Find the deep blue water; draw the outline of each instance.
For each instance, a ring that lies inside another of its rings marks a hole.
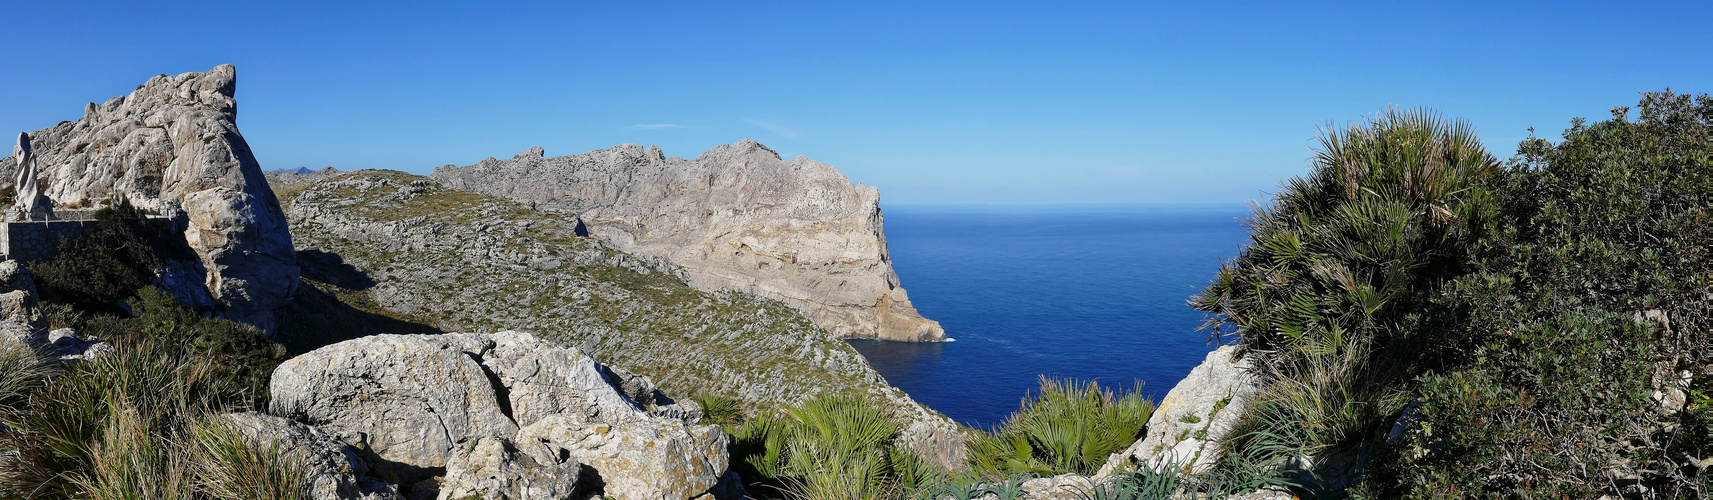
[[[1022,396],[1037,388],[1039,374],[1091,380],[1125,391],[1138,379],[1157,401],[1211,351],[1206,333],[1197,329],[1204,317],[1184,302],[1212,279],[1222,260],[1236,256],[1247,237],[1239,219],[1249,214],[1243,206],[1139,206],[1053,207],[885,206],[885,229],[894,266],[914,305],[925,317],[939,321],[955,343],[911,343],[856,340],[850,341],[888,381],[918,400],[958,421],[984,428],[998,423],[1018,408]]]

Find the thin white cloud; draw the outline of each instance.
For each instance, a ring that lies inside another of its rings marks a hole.
[[[743,121],[752,125],[759,127],[777,135],[788,138],[797,138],[800,134],[796,131],[791,129],[777,124],[749,118],[742,118]]]
[[[685,126],[677,124],[638,124],[630,126],[632,128],[649,130],[670,129],[685,128]]]

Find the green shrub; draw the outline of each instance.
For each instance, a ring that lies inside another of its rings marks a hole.
[[[744,478],[751,493],[765,497],[775,493],[788,498],[828,499],[866,499],[901,498],[913,491],[926,492],[945,480],[946,471],[895,443],[901,427],[878,406],[867,400],[849,396],[822,393],[787,408],[783,415],[762,412],[753,414],[732,429],[729,449],[733,468]]]
[[[65,305],[49,305],[45,309],[53,326],[73,328],[82,336],[102,339],[120,346],[137,345],[165,355],[202,357],[212,360],[218,377],[227,382],[221,386],[231,392],[221,396],[233,400],[242,399],[259,408],[265,402],[271,373],[286,356],[284,348],[265,339],[261,332],[250,326],[226,320],[201,317],[165,292],[151,286],[140,289],[128,300],[136,317],[127,318],[103,313],[90,313]]]
[[[1309,175],[1286,181],[1279,193],[1250,220],[1251,240],[1237,258],[1223,266],[1212,283],[1189,304],[1212,315],[1206,326],[1214,337],[1235,333],[1260,371],[1265,389],[1239,428],[1229,453],[1250,461],[1273,462],[1288,456],[1338,454],[1374,439],[1405,402],[1413,374],[1439,363],[1430,338],[1438,325],[1433,322],[1431,301],[1442,285],[1472,269],[1472,250],[1498,216],[1496,199],[1502,166],[1484,149],[1468,121],[1445,121],[1429,111],[1390,109],[1361,124],[1325,132]]]
[[[1692,402],[1682,409],[1662,408],[1652,395],[1685,374],[1708,374],[1713,341],[1713,119],[1713,98],[1661,93],[1645,94],[1635,122],[1619,107],[1611,120],[1591,125],[1576,119],[1560,144],[1531,138],[1507,167],[1494,169],[1465,124],[1447,128],[1420,114],[1388,113],[1362,127],[1326,138],[1310,177],[1294,180],[1251,222],[1252,242],[1191,305],[1213,314],[1214,335],[1234,331],[1255,355],[1267,386],[1242,420],[1223,466],[1228,470],[1280,462],[1281,458],[1354,452],[1371,458],[1348,493],[1374,497],[1705,497],[1713,491],[1697,460],[1711,453],[1713,407]],[[1395,443],[1386,434],[1408,398],[1424,402],[1412,413],[1419,421]],[[1687,394],[1692,401],[1709,387],[1705,376],[1695,376]],[[1322,491],[1312,471],[1302,471],[1303,490]]]
[[[702,408],[702,423],[722,425],[727,428],[733,428],[740,420],[742,416],[742,409],[736,399],[729,397],[713,394],[701,394],[690,398]]]
[[[1110,454],[1123,450],[1140,438],[1153,409],[1152,402],[1140,394],[1140,387],[1128,393],[1116,394],[1092,382],[1083,383],[1050,378],[1042,376],[1039,392],[1023,400],[1021,409],[1013,414],[999,427],[974,439],[969,445],[969,461],[974,469],[996,480],[1021,474],[1053,475],[1063,473],[1091,473],[1103,466]]]
[[[37,282],[46,299],[70,303],[83,310],[112,313],[120,312],[115,304],[153,282],[155,271],[164,268],[167,259],[182,260],[195,258],[181,236],[171,234],[147,219],[146,214],[122,197],[95,212],[95,228],[85,237],[64,239],[59,242],[60,249],[51,260],[29,264]]]
[[[1665,411],[1649,396],[1661,385],[1654,374],[1707,373],[1713,337],[1713,189],[1713,99],[1661,92],[1644,94],[1636,122],[1627,119],[1628,108],[1615,109],[1613,119],[1591,125],[1575,119],[1559,144],[1531,138],[1523,143],[1506,182],[1502,221],[1476,249],[1483,270],[1460,278],[1438,298],[1449,319],[1437,343],[1444,345],[1445,369],[1423,377],[1420,395],[1425,399],[1420,430],[1409,436],[1386,472],[1399,488],[1390,494],[1423,497],[1481,495],[1590,497],[1621,494],[1694,497],[1712,495],[1706,474],[1690,460],[1709,455],[1704,405]]]

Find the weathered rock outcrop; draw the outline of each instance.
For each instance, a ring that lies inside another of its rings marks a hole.
[[[283,363],[271,378],[272,412],[341,435],[363,436],[374,453],[395,464],[401,483],[427,485],[419,480],[444,474],[437,486],[440,499],[472,494],[498,498],[564,498],[572,493],[580,471],[587,468],[608,499],[685,500],[716,491],[728,469],[727,438],[718,426],[695,425],[701,411],[690,404],[672,402],[644,379],[602,366],[578,350],[554,346],[525,333],[508,331],[493,334],[377,335],[326,346]],[[626,395],[625,380],[633,393],[649,395],[642,404]]]
[[[1133,470],[1139,465],[1156,469],[1167,465],[1187,468],[1191,472],[1207,472],[1219,459],[1219,444],[1226,439],[1260,388],[1246,358],[1240,357],[1240,346],[1224,346],[1209,353],[1202,364],[1193,369],[1187,377],[1173,388],[1155,409],[1147,424],[1146,435],[1123,452],[1112,455],[1096,477],[1103,477],[1117,471]]]
[[[511,440],[503,437],[491,437],[482,439],[466,452],[455,453],[449,462],[445,479],[439,490],[438,498],[449,499],[479,498],[487,500],[558,500],[574,498],[578,491],[579,476],[584,467],[573,459],[557,462],[553,460],[539,461],[520,451]]]
[[[876,188],[852,183],[832,166],[799,157],[787,162],[763,145],[749,139],[715,148],[694,159],[666,158],[659,149],[628,144],[578,155],[549,158],[537,147],[507,160],[488,159],[468,167],[447,166],[435,169],[431,178],[450,187],[523,201],[538,209],[577,212],[591,233],[627,252],[664,260],[681,268],[684,280],[698,290],[735,289],[786,302],[835,336],[910,341],[943,340],[945,335],[938,323],[924,318],[913,308],[890,263]]]
[[[310,498],[317,500],[401,500],[396,488],[371,474],[374,465],[350,445],[316,428],[286,419],[258,413],[236,413],[223,416],[247,443],[266,449],[275,446],[285,455],[296,458],[305,466],[310,486]]]
[[[189,226],[184,236],[199,258],[201,269],[192,270],[215,300],[223,316],[273,333],[281,312],[298,285],[298,269],[286,221],[257,161],[236,126],[235,68],[224,64],[207,72],[153,77],[127,96],[112,98],[102,104],[88,103],[81,118],[29,133],[46,195],[58,206],[91,205],[122,194],[142,208],[158,208],[174,203],[188,214]],[[0,182],[12,183],[18,169],[15,158],[0,159]]]
[[[445,467],[450,451],[472,439],[487,436],[509,436],[515,434],[518,426],[506,415],[484,369],[459,345],[428,336],[380,335],[328,346],[287,361],[277,368],[270,382],[271,412],[335,433],[357,432],[366,435],[371,449],[384,459],[410,467],[401,473],[410,482],[432,473],[431,469]]]

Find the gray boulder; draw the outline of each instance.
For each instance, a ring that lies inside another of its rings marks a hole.
[[[477,498],[492,500],[558,500],[574,498],[582,466],[574,460],[540,462],[526,454],[520,453],[511,441],[501,436],[480,439],[473,447],[452,457],[447,466],[447,474],[439,486],[438,498],[442,500]]]
[[[889,261],[877,188],[854,184],[833,166],[800,157],[787,161],[760,143],[748,139],[714,148],[695,159],[666,158],[659,149],[629,144],[578,155],[549,158],[537,147],[506,160],[487,159],[469,167],[447,166],[435,169],[430,177],[449,187],[517,200],[542,210],[576,212],[590,233],[626,252],[671,263],[690,286],[705,291],[733,289],[779,300],[795,308],[834,336],[910,341],[944,340],[944,332],[938,323],[922,317],[912,305]]]
[[[310,485],[310,498],[317,500],[397,500],[402,499],[392,485],[370,475],[373,465],[351,446],[313,427],[282,418],[256,413],[236,413],[222,416],[253,446],[278,446],[281,452],[297,458],[306,466]]]
[[[520,430],[516,439],[525,453],[533,455],[537,461],[550,461],[561,458],[575,460],[591,468],[603,483],[605,497],[616,500],[680,500],[698,497],[713,490],[727,472],[729,459],[726,450],[728,438],[718,426],[697,426],[676,419],[640,416],[611,422],[584,415],[568,413],[548,416]]]
[[[399,475],[411,483],[445,466],[451,451],[479,437],[515,435],[517,427],[501,408],[495,390],[482,366],[466,352],[464,345],[431,336],[377,335],[330,345],[286,361],[277,368],[270,381],[270,412],[337,433],[359,432],[368,436],[370,447],[382,458],[406,466]]]
[[[37,299],[38,293],[32,277],[28,270],[15,260],[0,261],[0,344],[38,348],[47,343],[47,319],[40,309]]]
[[[604,367],[576,349],[555,346],[524,332],[506,331],[492,334],[378,335],[327,346],[282,363],[271,378],[272,413],[319,426],[340,435],[361,433],[380,457],[407,467],[399,480],[414,485],[412,496],[435,489],[442,499],[471,495],[493,498],[559,498],[572,493],[571,485],[549,486],[550,481],[574,477],[582,466],[610,499],[682,500],[730,491],[726,436],[718,426],[694,425],[700,409],[666,399],[647,378]],[[444,468],[444,480],[427,481]],[[645,399],[640,405],[627,391]]]
[[[181,281],[201,284],[225,318],[252,325],[271,335],[298,285],[299,271],[285,218],[252,152],[236,127],[235,67],[223,64],[207,72],[155,76],[128,95],[86,105],[83,117],[29,133],[45,193],[56,206],[90,206],[122,194],[144,209],[182,208],[189,218],[184,236],[200,265],[195,276],[183,276]],[[13,183],[19,167],[15,158],[0,158],[0,182]],[[186,303],[198,304],[202,297],[186,296]]]
[[[63,363],[75,363],[94,360],[115,353],[116,349],[112,344],[103,340],[96,338],[85,339],[76,334],[75,330],[68,328],[61,328],[48,332],[45,351]]]
[[[1212,467],[1220,457],[1220,443],[1226,439],[1259,389],[1249,361],[1239,356],[1240,346],[1223,346],[1209,353],[1203,362],[1167,394],[1148,421],[1146,435],[1123,452],[1113,455],[1097,474],[1097,478],[1109,477],[1113,472],[1133,470],[1139,465],[1156,469],[1167,465],[1185,467],[1191,472],[1203,472]]]

